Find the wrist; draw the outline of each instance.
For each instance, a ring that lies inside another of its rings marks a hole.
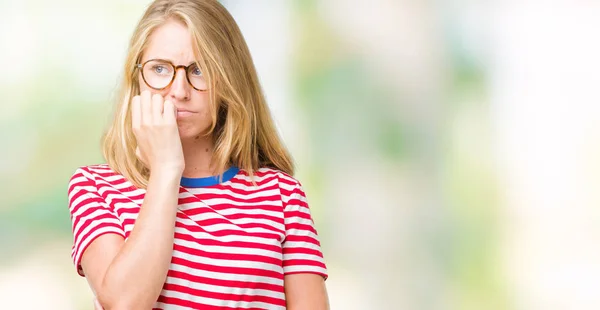
[[[152,169],[150,171],[150,178],[155,178],[160,180],[169,181],[175,181],[179,182],[182,176],[183,171],[184,170],[179,168],[173,167],[162,167],[158,168]]]

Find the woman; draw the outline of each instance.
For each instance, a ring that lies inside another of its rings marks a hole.
[[[327,309],[328,303],[324,282],[327,272],[304,193],[299,182],[292,177],[293,168],[290,156],[277,135],[246,44],[233,18],[217,0],[158,0],[151,4],[141,19],[131,39],[124,69],[124,78],[114,119],[104,139],[103,152],[107,163],[79,168],[71,178],[69,186],[69,203],[74,235],[73,258],[79,274],[86,277],[101,307],[105,309],[286,309]]]

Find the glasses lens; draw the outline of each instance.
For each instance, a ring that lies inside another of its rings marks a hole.
[[[207,84],[204,76],[197,64],[192,64],[188,69],[187,75],[188,75],[189,82],[191,83],[193,87],[199,90],[207,90]]]
[[[167,62],[158,60],[153,60],[148,62],[143,66],[142,71],[143,76],[147,84],[151,87],[157,89],[161,89],[169,85],[174,75],[174,71],[172,65]]]

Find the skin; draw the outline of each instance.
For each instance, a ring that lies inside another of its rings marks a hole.
[[[214,145],[211,139],[204,136],[211,123],[208,92],[197,91],[188,84],[184,69],[179,69],[171,86],[159,91],[149,88],[140,77],[141,94],[132,98],[132,127],[138,143],[137,155],[151,170],[148,187],[138,218],[127,242],[120,235],[108,234],[100,236],[89,245],[82,258],[82,266],[89,284],[97,298],[94,302],[96,309],[150,309],[157,299],[164,283],[171,259],[180,176],[193,177],[202,177],[214,175],[210,162]],[[172,19],[154,31],[150,38],[150,43],[143,55],[142,62],[156,58],[169,60],[176,65],[188,65],[194,61],[191,38],[186,26]],[[295,274],[285,276],[284,283],[288,310],[309,309],[313,310],[328,309],[328,300],[323,277],[313,274]]]

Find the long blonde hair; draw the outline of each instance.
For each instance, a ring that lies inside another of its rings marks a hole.
[[[207,79],[210,89],[210,103],[212,115],[212,124],[209,132],[215,144],[212,161],[220,175],[229,165],[234,165],[246,171],[251,175],[261,167],[272,167],[293,176],[294,169],[291,157],[278,135],[265,100],[249,50],[238,26],[227,10],[217,0],[156,0],[149,6],[139,22],[131,38],[123,70],[123,78],[118,95],[113,119],[103,139],[103,154],[106,161],[111,168],[124,176],[136,186],[140,188],[146,188],[149,176],[149,171],[135,154],[136,140],[131,127],[131,99],[139,93],[139,76],[136,68],[148,43],[148,38],[155,29],[171,19],[175,19],[185,24],[191,33],[195,56],[202,71]]]

